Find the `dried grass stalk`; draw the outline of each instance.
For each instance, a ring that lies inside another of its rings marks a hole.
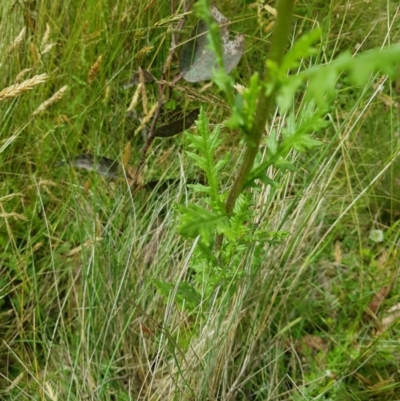
[[[27,73],[31,71],[33,69],[31,68],[26,68],[24,69],[17,74],[15,81],[17,83],[21,81]]]
[[[100,55],[97,59],[95,63],[91,66],[88,75],[88,82],[89,84],[93,82],[96,78],[99,72],[102,61],[102,55]]]
[[[48,79],[49,75],[45,73],[43,74],[37,75],[20,83],[14,84],[0,91],[0,102],[17,96],[23,92],[33,89],[37,85],[44,82]]]
[[[184,12],[186,13],[178,14],[174,14],[160,20],[156,22],[153,26],[153,27],[170,26],[174,23],[180,21],[192,13],[190,12]]]
[[[43,49],[46,45],[48,42],[50,35],[50,27],[48,23],[46,23],[46,29],[41,42],[41,49]]]
[[[137,134],[143,129],[153,116],[157,108],[157,104],[156,102],[145,116],[142,121],[140,125],[135,131],[135,135]]]
[[[34,111],[32,115],[35,116],[39,114],[52,104],[58,101],[63,97],[64,93],[68,88],[68,85],[66,85],[61,88],[52,96],[49,99],[44,102]]]
[[[41,55],[43,55],[49,52],[56,44],[57,43],[48,43],[50,38],[50,34],[51,30],[49,25],[50,24],[46,23],[46,29],[43,37],[41,42],[40,49]]]
[[[145,55],[154,49],[154,46],[147,46],[143,48],[135,54],[134,59],[136,60],[140,59]]]
[[[142,104],[143,110],[146,116],[148,113],[148,103],[146,90],[145,83],[145,79],[143,71],[139,66],[138,72],[139,74],[139,78],[140,86],[142,89]]]
[[[7,54],[9,54],[21,44],[24,38],[26,30],[26,27],[23,27],[19,34],[17,36],[12,43],[8,46],[7,50]]]
[[[13,212],[9,213],[3,212],[1,213],[0,214],[0,218],[6,218],[4,219],[11,218],[15,218],[17,220],[21,220],[26,221],[27,219],[24,215],[17,213]]]
[[[139,84],[133,96],[130,104],[127,110],[127,112],[134,110],[138,103],[140,95],[142,92],[141,84]]]
[[[46,54],[46,53],[50,52],[50,50],[57,44],[55,43],[50,43],[46,45],[45,45],[41,51],[42,55]]]

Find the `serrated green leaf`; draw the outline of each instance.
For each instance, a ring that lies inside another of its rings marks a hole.
[[[189,306],[192,310],[198,307],[201,302],[201,296],[198,291],[195,290],[190,284],[185,281],[179,282],[176,294],[176,300],[183,306]]]
[[[153,282],[156,287],[158,292],[163,296],[166,301],[169,298],[171,294],[175,292],[175,300],[182,309],[186,308],[192,312],[200,305],[201,301],[201,296],[198,291],[195,290],[195,288],[185,281],[180,281],[177,285],[169,282],[153,279]]]
[[[308,149],[311,149],[315,147],[323,145],[321,144],[323,143],[319,141],[312,138],[310,135],[306,134],[301,134],[303,135],[297,135],[289,138],[284,141],[284,145],[300,152],[304,152]]]
[[[265,160],[260,164],[255,167],[250,173],[247,179],[244,187],[246,188],[257,187],[257,185],[254,181],[257,179],[259,179],[264,176],[267,169],[271,166],[273,162],[273,158],[266,157],[268,158]]]
[[[210,188],[207,186],[200,184],[187,184],[187,187],[191,189],[195,192],[199,193],[203,193],[210,194]]]
[[[229,221],[226,215],[218,212],[208,210],[198,205],[191,204],[187,207],[181,207],[181,217],[178,232],[182,235],[189,238],[195,238],[200,235],[202,242],[208,246],[214,236],[218,226],[222,227],[229,225]]]
[[[276,138],[276,132],[274,131],[272,131],[266,142],[267,147],[270,154],[270,155],[274,155],[277,153],[278,147],[278,142]]]
[[[392,77],[396,74],[396,67],[400,62],[400,45],[393,45],[383,49],[377,49],[354,56],[348,51],[339,55],[337,59],[326,65],[315,66],[301,72],[294,77],[290,77],[286,78],[275,72],[277,79],[281,84],[277,95],[278,103],[282,111],[287,111],[293,100],[295,93],[304,83],[308,82],[308,89],[306,95],[308,100],[313,99],[319,107],[325,108],[328,100],[336,94],[336,85],[338,77],[343,73],[348,74],[350,83],[359,86],[364,86],[368,81],[372,73],[379,71]]]
[[[262,183],[266,185],[270,185],[274,188],[280,188],[280,184],[276,181],[275,181],[266,175],[266,169],[272,164],[269,162],[264,162],[250,173],[245,185],[245,188],[255,188],[259,186],[255,183],[255,180],[259,179]]]
[[[297,68],[300,64],[301,60],[317,53],[317,50],[312,46],[319,41],[321,37],[321,33],[320,28],[312,31],[305,34],[298,39],[291,50],[286,54],[283,60],[281,65],[281,69],[283,74],[287,74],[287,71],[293,69]]]
[[[278,182],[274,180],[269,177],[264,173],[258,177],[257,177],[263,184],[272,186],[274,188],[280,188],[281,186]]]
[[[282,114],[288,111],[292,106],[295,95],[298,90],[304,82],[304,78],[298,75],[294,75],[289,77],[282,86],[278,93],[276,97],[279,108]]]
[[[257,240],[258,241],[262,243],[267,243],[271,245],[279,245],[281,244],[289,237],[290,233],[286,231],[267,231],[261,230],[257,232],[256,231],[255,236]]]
[[[256,72],[251,76],[248,89],[247,87],[243,92],[243,96],[244,102],[242,114],[243,123],[242,128],[245,133],[250,131],[253,125],[254,121],[254,116],[256,111],[258,98],[262,87],[259,82],[259,74]]]
[[[221,205],[219,190],[218,173],[217,168],[219,168],[223,162],[217,164],[214,159],[214,153],[219,147],[222,141],[219,134],[221,128],[217,125],[211,134],[210,132],[208,119],[203,109],[201,109],[198,119],[196,122],[198,129],[198,135],[187,135],[186,137],[189,141],[189,147],[196,150],[196,152],[188,152],[189,157],[193,160],[197,166],[203,170],[206,176],[210,190],[211,204],[213,208],[219,208]]]
[[[215,168],[216,173],[217,173],[221,170],[229,163],[231,154],[228,152],[223,159],[220,160],[216,163]]]
[[[167,299],[169,299],[168,298],[174,287],[172,284],[167,282],[156,279],[154,279],[152,280],[158,291],[160,295]]]
[[[333,98],[336,93],[336,83],[338,76],[338,71],[334,68],[329,68],[323,69],[321,68],[313,77],[309,82],[308,88],[306,93],[306,97],[307,101],[315,101],[321,108],[325,108],[327,103],[327,98]]]
[[[203,157],[196,154],[192,152],[187,151],[186,154],[193,160],[195,165],[201,169],[204,170],[207,168],[207,162]]]
[[[285,159],[281,156],[278,158],[273,163],[274,167],[275,167],[281,170],[282,171],[287,171],[285,170],[292,171],[290,172],[296,171],[296,167],[291,163]]]

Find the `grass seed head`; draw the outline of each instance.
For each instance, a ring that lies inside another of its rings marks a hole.
[[[97,77],[99,73],[100,68],[102,61],[102,55],[100,55],[97,59],[95,63],[91,66],[88,75],[88,83],[91,84]]]
[[[0,91],[0,101],[2,101],[13,98],[17,96],[23,92],[33,89],[37,85],[45,82],[48,78],[48,74],[44,73],[44,74],[37,75],[20,83],[14,84]]]
[[[42,103],[33,113],[32,115],[35,116],[39,114],[45,110],[47,108],[54,103],[58,101],[63,97],[64,93],[68,88],[68,85],[66,85],[61,88],[47,100]]]
[[[15,49],[19,47],[19,46],[22,42],[25,36],[26,31],[26,27],[23,27],[19,34],[17,36],[13,41],[8,47],[7,50],[7,54],[9,54]]]

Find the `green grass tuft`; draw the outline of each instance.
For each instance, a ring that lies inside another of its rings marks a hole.
[[[298,168],[293,172],[268,171],[269,176],[281,184],[279,188],[265,186],[247,191],[242,205],[252,205],[249,223],[271,232],[288,232],[289,237],[260,249],[255,240],[241,250],[241,258],[229,258],[217,284],[210,268],[199,264],[197,243],[178,236],[178,206],[195,202],[199,195],[185,184],[205,181],[186,152],[191,150],[186,135],[154,141],[139,180],[158,184],[132,193],[129,186],[144,143],[141,133],[135,134],[140,119],[157,101],[157,83],[145,84],[147,103],[140,98],[134,112],[127,113],[137,87],[121,89],[141,66],[159,80],[177,20],[171,17],[171,3],[183,14],[183,5],[178,1],[35,0],[5,2],[0,11],[0,354],[0,398],[6,400],[374,400],[400,400],[399,261],[399,81],[375,75],[363,89],[350,86],[345,77],[339,77],[337,101],[326,117],[329,125],[315,135],[324,145],[304,154],[291,152],[286,159]],[[319,24],[323,38],[317,54],[301,64],[300,68],[327,63],[343,51],[357,52],[398,42],[397,2],[333,1],[297,2],[292,41]],[[260,2],[234,1],[217,4],[232,23],[231,33],[242,32],[246,37],[244,57],[231,75],[236,82],[245,86],[254,72],[263,70],[269,47],[273,16]],[[201,106],[213,127],[229,119],[229,108],[215,85],[179,83],[169,97],[159,124],[166,124]],[[56,163],[87,153],[124,163],[125,175],[113,181],[99,174]],[[221,143],[215,153],[217,162],[232,154],[218,180],[229,191],[240,154],[238,132],[223,125],[220,129]],[[275,129],[278,140],[286,126],[287,115],[276,115],[267,130]],[[196,288],[196,306],[184,304],[188,282]],[[188,40],[196,19],[191,15],[181,34],[182,41]],[[383,242],[371,241],[370,230],[383,230]],[[179,57],[172,59],[170,80],[178,73]],[[46,81],[33,85],[29,79],[48,73]],[[155,283],[172,283],[163,296]],[[129,141],[132,145],[130,158],[126,146]]]

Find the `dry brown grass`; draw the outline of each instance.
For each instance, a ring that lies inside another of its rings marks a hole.
[[[24,76],[33,69],[31,68],[26,68],[24,69],[17,74],[15,81],[17,83],[23,80]]]
[[[139,79],[140,85],[142,89],[142,104],[143,110],[146,116],[148,113],[148,103],[146,90],[145,83],[145,79],[143,70],[139,67],[138,71],[139,73]]]
[[[13,41],[8,47],[7,50],[7,54],[9,54],[15,49],[19,47],[23,40],[26,32],[26,28],[24,27]]]
[[[88,75],[88,82],[89,84],[93,82],[96,78],[98,75],[102,61],[102,55],[100,55],[97,59],[95,63],[91,66]]]
[[[137,105],[139,101],[140,96],[142,92],[141,84],[139,84],[133,96],[129,106],[127,110],[127,112],[134,110]]]
[[[52,104],[60,100],[63,96],[66,90],[68,89],[68,85],[66,85],[62,87],[47,100],[42,103],[33,113],[32,116],[36,116],[42,112]]]
[[[17,96],[23,92],[33,89],[37,85],[46,82],[49,77],[47,73],[37,75],[20,83],[14,84],[0,91],[0,101],[2,101],[13,98]]]
[[[144,117],[140,125],[135,131],[135,135],[137,135],[142,129],[146,127],[146,124],[150,121],[154,114],[157,108],[157,104],[156,102]]]
[[[154,49],[154,46],[146,46],[136,53],[134,57],[135,60],[140,60],[144,56],[149,53]]]
[[[56,44],[57,43],[49,43],[50,35],[51,31],[50,27],[48,23],[46,23],[46,29],[42,39],[40,47],[40,51],[41,55],[43,55],[49,52]]]
[[[50,36],[50,31],[51,31],[50,27],[48,23],[46,23],[46,29],[43,36],[41,43],[41,49],[43,49],[47,44],[49,40]]]

